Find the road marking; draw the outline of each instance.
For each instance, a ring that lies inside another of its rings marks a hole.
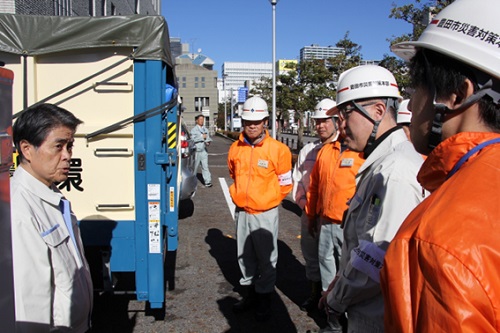
[[[224,178],[219,178],[219,181],[222,189],[232,217],[234,221],[235,206],[231,198],[227,184]]]
[[[227,153],[229,152],[224,152],[222,153],[207,153],[208,156],[221,156],[229,154]]]

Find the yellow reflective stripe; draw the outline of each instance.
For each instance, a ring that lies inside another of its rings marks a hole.
[[[177,124],[174,122],[169,122],[168,125],[168,132],[167,130],[168,138],[168,148],[174,149],[177,145]]]

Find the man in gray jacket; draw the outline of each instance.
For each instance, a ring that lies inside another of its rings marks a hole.
[[[89,329],[93,297],[93,288],[89,268],[85,256],[76,217],[71,210],[70,202],[66,200],[55,184],[67,180],[69,172],[75,131],[81,121],[68,111],[57,106],[49,104],[41,104],[23,112],[15,122],[13,128],[13,140],[19,154],[20,163],[11,180],[12,231],[16,326],[16,332],[36,333],[41,332],[67,332],[82,333]]]
[[[339,316],[345,312],[348,316],[348,332],[384,332],[383,313],[384,308],[379,276],[384,260],[385,252],[399,227],[411,210],[423,200],[423,191],[415,177],[424,159],[417,153],[402,128],[396,125],[396,113],[401,99],[395,77],[386,69],[380,66],[366,65],[353,68],[341,74],[338,85],[337,106],[329,110],[326,114],[339,114],[346,137],[344,143],[352,150],[362,152],[365,160],[356,177],[356,192],[350,203],[342,224],[344,229],[344,240],[339,270],[327,293],[320,302],[330,316]]]
[[[208,155],[207,148],[210,144],[212,140],[206,127],[203,127],[205,118],[202,114],[198,114],[195,118],[196,125],[192,128],[190,133],[192,138],[194,141],[196,149],[196,155],[195,159],[194,172],[197,173],[198,166],[201,164],[202,176],[206,187],[212,187],[211,178],[211,174],[208,167]]]

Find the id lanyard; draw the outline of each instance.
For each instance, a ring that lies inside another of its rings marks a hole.
[[[448,179],[458,171],[462,166],[470,157],[484,148],[492,144],[499,143],[500,143],[500,138],[494,138],[496,139],[489,140],[478,145],[473,148],[464,155],[455,165],[448,175],[446,179]]]

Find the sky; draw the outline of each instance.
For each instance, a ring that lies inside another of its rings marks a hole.
[[[276,6],[276,59],[299,59],[300,48],[314,44],[324,46],[335,45],[349,31],[349,39],[360,45],[363,58],[367,60],[381,60],[385,54],[390,54],[388,38],[410,32],[412,27],[402,20],[397,20],[389,17],[392,4],[400,5],[409,4],[412,0],[279,0]],[[190,52],[200,52],[215,61],[214,69],[221,75],[222,63],[227,62],[272,62],[272,6],[269,0],[162,0],[162,13],[168,24],[170,37],[180,37],[182,43],[190,43]]]

